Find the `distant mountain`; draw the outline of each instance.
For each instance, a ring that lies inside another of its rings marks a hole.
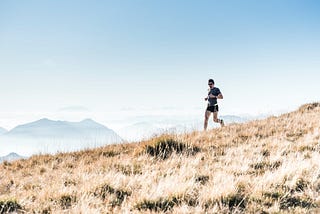
[[[0,127],[0,135],[6,133],[8,131],[5,129]]]
[[[15,153],[11,153],[7,155],[6,156],[0,157],[0,163],[4,161],[12,161],[20,159],[22,159],[26,158]]]
[[[45,118],[34,122],[18,126],[10,131],[4,134],[7,137],[30,138],[43,138],[66,139],[99,139],[103,138],[108,139],[108,142],[120,142],[122,139],[112,130],[90,119],[87,119],[79,122],[57,121],[50,120]]]
[[[109,144],[120,143],[124,140],[116,133],[112,130],[90,119],[86,119],[79,122],[57,121],[50,120],[45,118],[37,121],[21,125],[0,136],[0,141],[1,155],[13,151],[25,155],[30,155],[41,152],[42,153],[53,153],[60,152],[75,151],[88,148],[92,148],[102,146]]]

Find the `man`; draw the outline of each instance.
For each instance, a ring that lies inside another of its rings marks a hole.
[[[204,126],[204,130],[207,130],[208,120],[212,112],[213,114],[213,121],[217,123],[221,123],[220,124],[222,128],[224,126],[224,122],[222,119],[218,119],[218,110],[219,112],[218,106],[217,99],[223,99],[223,96],[219,88],[213,86],[215,84],[213,79],[209,79],[208,81],[209,89],[208,95],[205,99],[205,101],[208,101],[208,105],[205,114]]]

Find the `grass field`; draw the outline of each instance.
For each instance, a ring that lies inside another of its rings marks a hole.
[[[163,135],[139,143],[107,146],[102,148],[71,153],[63,153],[55,155],[37,155],[28,159],[0,164],[0,213],[14,212],[23,213],[305,213],[320,212],[320,102],[303,105],[296,111],[275,117],[239,124],[232,124],[205,132],[196,132],[180,135]]]

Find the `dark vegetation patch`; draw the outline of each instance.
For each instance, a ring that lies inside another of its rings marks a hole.
[[[104,184],[96,189],[94,193],[94,196],[101,198],[103,200],[110,199],[110,202],[111,206],[120,206],[125,199],[127,197],[131,195],[131,192],[125,190],[113,188],[113,187],[107,184]]]
[[[305,179],[299,178],[301,179],[298,179],[295,185],[294,190],[295,191],[299,192],[303,192],[310,184],[310,182],[303,180]]]
[[[200,203],[196,197],[185,195],[187,196],[173,196],[165,198],[163,197],[153,200],[144,199],[144,200],[140,202],[135,205],[135,208],[139,210],[139,211],[146,210],[158,212],[167,212],[171,210],[174,206],[178,206],[182,204],[183,203],[187,204],[189,206],[196,206]]]
[[[232,211],[236,209],[244,210],[246,208],[248,201],[248,197],[246,197],[245,188],[246,187],[242,184],[239,184],[237,188],[237,191],[233,194],[231,194],[225,197],[222,197],[220,203],[221,201],[222,205],[228,207],[230,211]]]
[[[211,199],[207,200],[204,204],[204,208],[207,212],[212,208],[217,206],[217,204],[220,208],[220,210],[227,209],[228,212],[222,212],[225,213],[237,213],[241,211],[241,213],[244,212],[247,206],[249,201],[247,196],[246,189],[244,184],[240,183],[239,185],[238,183],[237,191],[234,193],[224,196],[221,197],[217,199]]]
[[[269,157],[270,155],[270,151],[267,149],[263,149],[262,152],[261,152],[263,157]]]
[[[77,200],[76,201],[76,196],[72,195],[62,195],[59,200],[59,203],[62,209],[67,209],[71,208],[72,204],[76,202]]]
[[[68,179],[64,181],[64,185],[65,187],[72,186],[76,186],[77,184],[78,183],[74,180],[72,179]]]
[[[142,169],[141,165],[137,164],[128,165],[114,164],[113,168],[114,167],[117,171],[124,173],[123,174],[130,176],[128,175],[133,175],[142,174]]]
[[[294,131],[290,130],[290,131],[286,133],[286,137],[288,141],[290,141],[294,142],[299,139],[303,137],[306,133],[307,135],[307,130],[296,130]]]
[[[281,161],[269,162],[271,161],[260,161],[262,162],[255,163],[250,165],[250,167],[254,170],[249,173],[256,174],[261,174],[265,173],[268,170],[274,170],[278,169],[281,165],[282,164]]]
[[[47,170],[46,169],[44,167],[40,168],[40,172],[39,170],[40,174],[44,174],[46,171]]]
[[[2,162],[3,165],[6,170],[7,168],[5,167],[9,167],[12,166],[12,163],[6,160]]]
[[[111,150],[107,150],[105,151],[101,151],[99,155],[105,157],[113,157],[118,155],[121,153],[118,151]]]
[[[253,137],[246,134],[241,134],[241,133],[239,134],[232,139],[232,142],[236,144],[241,144],[247,142],[249,142],[247,141]]]
[[[51,208],[49,207],[44,209],[39,213],[44,214],[51,214],[52,212],[51,213]]]
[[[8,200],[6,201],[0,201],[0,214],[9,213],[15,212],[22,211],[22,207],[17,201],[13,200]]]
[[[197,183],[199,183],[203,185],[207,183],[209,180],[209,176],[205,175],[199,175],[201,176],[196,176],[195,181]]]
[[[157,200],[144,200],[135,205],[135,208],[141,211],[142,210],[148,210],[157,212],[162,211],[162,212],[166,212],[173,208],[174,206],[179,205],[181,204],[181,200],[179,198],[175,197],[170,197],[172,198],[160,198]]]
[[[166,159],[173,153],[182,154],[193,155],[201,150],[199,149],[201,148],[194,146],[185,144],[176,140],[172,138],[159,138],[161,139],[157,139],[153,145],[147,145],[145,149],[145,152],[150,155],[154,157],[156,157],[160,159]]]
[[[313,152],[317,150],[317,146],[307,145],[303,145],[305,146],[301,146],[298,150],[301,152],[305,152],[308,151]]]
[[[281,198],[280,203],[280,209],[285,210],[293,207],[310,208],[315,208],[316,206],[316,204],[314,204],[313,200],[307,197],[298,196],[286,195],[285,197]]]
[[[276,186],[274,191],[272,192],[267,192],[263,193],[264,201],[264,205],[268,207],[271,207],[274,203],[278,203],[279,205],[281,210],[287,210],[291,208],[297,207],[306,208],[316,208],[317,204],[310,198],[308,196],[299,194],[300,193],[306,190],[306,189],[310,183],[301,178],[297,180],[296,184],[292,187],[291,188],[285,185],[278,185]]]

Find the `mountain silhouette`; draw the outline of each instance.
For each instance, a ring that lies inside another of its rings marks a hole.
[[[4,161],[12,161],[20,159],[24,159],[26,157],[21,156],[16,153],[13,152],[5,156],[1,157],[0,158],[0,163]]]
[[[28,156],[33,154],[42,153],[54,153],[64,151],[76,151],[88,148],[94,148],[110,144],[122,143],[123,140],[117,133],[103,125],[96,122],[91,119],[86,119],[79,122],[56,121],[45,118],[36,121],[18,126],[8,132],[5,133],[0,136],[0,149],[1,147],[0,155],[2,155],[14,152]]]
[[[119,142],[123,139],[112,130],[96,122],[91,119],[86,119],[79,122],[55,121],[45,118],[37,121],[17,126],[17,127],[4,134],[6,137],[27,138],[47,138],[78,139],[107,139],[111,140],[115,142]]]

